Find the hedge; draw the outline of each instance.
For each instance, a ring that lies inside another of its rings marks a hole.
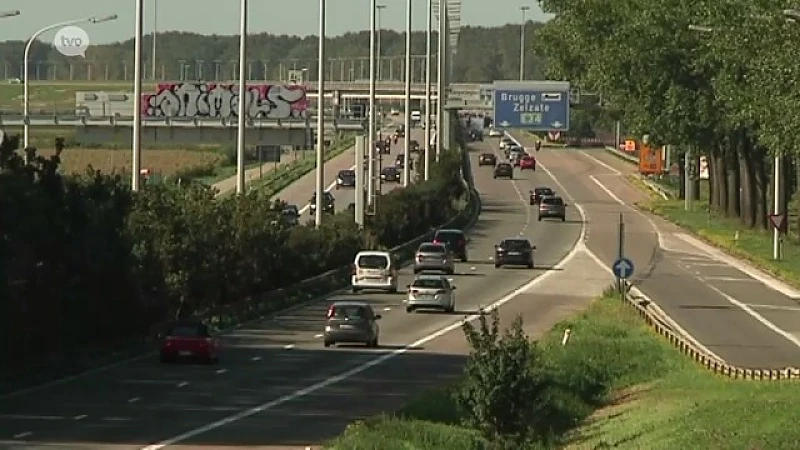
[[[350,263],[360,249],[391,247],[426,233],[454,216],[468,193],[461,178],[462,152],[445,152],[431,171],[432,179],[379,197],[377,214],[370,217],[364,230],[360,230],[347,213],[337,214],[318,229],[305,225],[294,227],[275,225],[281,207],[270,202],[270,189],[258,189],[242,196],[215,198],[213,189],[199,184],[149,186],[134,194],[121,177],[88,170],[84,176],[63,176],[57,171],[63,149],[56,145],[56,155],[50,158],[33,155],[27,165],[17,152],[19,137],[7,137],[0,147],[0,323],[3,336],[0,351],[0,366],[7,367],[103,342],[151,336],[155,327],[177,317],[211,313],[225,308],[271,310],[285,305],[286,297],[262,295]]]

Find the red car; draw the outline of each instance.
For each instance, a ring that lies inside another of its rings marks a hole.
[[[182,360],[198,360],[210,364],[218,363],[219,342],[218,338],[207,325],[196,321],[184,321],[173,324],[163,336],[160,351],[160,362],[167,363]]]
[[[533,156],[527,155],[528,156],[523,156],[520,160],[519,166],[521,170],[530,169],[535,171],[536,169],[536,160]]]

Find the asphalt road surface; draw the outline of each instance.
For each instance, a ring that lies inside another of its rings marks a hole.
[[[707,353],[731,364],[747,368],[775,368],[800,367],[800,292],[705,244],[678,227],[658,217],[643,213],[630,206],[645,199],[645,195],[625,178],[634,172],[634,166],[620,160],[602,149],[589,150],[565,149],[561,150],[542,150],[538,157],[587,211],[587,247],[610,268],[618,252],[616,223],[623,214],[626,230],[626,254],[636,265],[635,284],[673,320],[677,332],[687,334],[704,347]],[[524,145],[533,147],[533,140],[520,133],[515,133]]]
[[[338,172],[342,170],[353,169],[355,165],[355,149],[353,148],[326,162],[324,172],[324,184],[327,190],[331,192],[334,197],[337,212],[345,210],[350,204],[355,202],[355,188],[349,188],[335,189],[335,182]],[[312,171],[301,178],[274,197],[299,207],[304,218],[313,217],[309,212],[309,202],[316,187],[316,171]],[[392,144],[392,154],[380,157],[377,164],[376,176],[379,176],[381,168],[392,166],[398,154],[403,154],[404,148],[404,142],[401,138],[397,144]],[[424,130],[414,127],[411,131],[411,139],[422,143],[424,139]],[[382,194],[402,186],[402,178],[400,183],[388,182],[381,185]],[[391,122],[383,128],[383,135],[393,132],[394,128],[399,122]],[[412,181],[414,172],[412,170]]]
[[[575,258],[569,264],[584,264],[570,274],[560,262],[573,253],[584,228],[576,208],[569,211],[567,222],[551,221],[537,222],[526,193],[536,185],[556,183],[542,170],[518,173],[515,181],[492,179],[491,168],[479,167],[473,153],[473,171],[484,209],[470,235],[470,262],[458,264],[453,284],[457,285],[457,313],[406,314],[403,304],[404,294],[336,294],[323,301],[307,305],[231,333],[224,340],[224,351],[218,366],[161,365],[153,355],[49,387],[0,398],[0,447],[12,449],[39,448],[52,443],[71,449],[136,448],[159,449],[168,444],[172,448],[232,448],[244,446],[263,448],[295,448],[318,444],[339,433],[350,421],[400,406],[414,394],[459,374],[466,349],[459,328],[463,317],[497,301],[507,302],[510,312],[553,320],[586,303],[608,280],[602,270],[582,272],[580,268],[595,264]],[[381,347],[375,350],[358,347],[324,349],[320,340],[325,312],[330,301],[353,298],[370,301],[381,315]],[[493,248],[502,238],[523,235],[537,245],[536,269],[493,268]],[[566,296],[572,287],[582,291],[581,281],[593,286],[592,292]],[[410,283],[412,276],[408,269],[401,270],[401,286]],[[557,281],[558,276],[572,276],[568,282]],[[484,151],[497,142],[481,144]],[[539,280],[547,289],[538,293]],[[536,331],[547,329],[540,323]]]

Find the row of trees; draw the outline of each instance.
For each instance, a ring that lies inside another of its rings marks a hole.
[[[496,79],[514,79],[518,77],[520,55],[519,51],[520,25],[506,25],[499,27],[462,27],[453,71],[456,82],[490,82]],[[167,32],[158,36],[158,66],[163,66],[164,80],[180,80],[183,63],[191,69],[188,78],[195,78],[197,64],[205,65],[203,78],[213,79],[215,75],[215,60],[221,64],[221,77],[227,80],[239,73],[233,64],[238,60],[238,37],[176,32]],[[126,66],[128,80],[132,75],[134,43],[132,39],[124,42],[91,46],[86,52],[86,61],[66,57],[57,52],[50,43],[38,42],[32,46],[29,59],[31,76],[48,79],[55,74],[61,79],[68,79],[70,62],[81,66],[92,64],[91,78],[95,80],[103,80],[107,74],[110,80],[123,80]],[[249,36],[249,59],[252,63],[252,78],[259,79],[267,78],[278,81],[281,61],[288,69],[307,67],[312,75],[316,74],[317,40],[315,36],[279,36],[262,33]],[[327,49],[331,59],[348,59],[364,58],[369,55],[369,32],[365,31],[329,38]],[[23,62],[24,42],[18,41],[0,42],[0,58],[9,77],[19,76]],[[386,58],[405,56],[405,34],[383,29],[381,36],[381,53]],[[425,55],[425,32],[414,32],[412,38],[412,55]],[[541,65],[532,56],[526,59],[527,74],[540,73]],[[73,68],[75,79],[86,79],[89,71]],[[539,24],[529,23],[526,30],[531,40]],[[340,67],[335,64],[330,75],[333,79],[340,77]],[[354,77],[360,79],[361,66],[356,64]],[[395,79],[401,74],[399,65],[394,69]],[[348,78],[351,66],[348,62],[345,67]],[[422,69],[422,62],[418,61],[417,69]],[[384,76],[389,77],[386,64]],[[162,77],[160,68],[156,77]]]
[[[210,188],[194,183],[182,187],[161,183],[134,194],[120,178],[89,171],[84,177],[68,177],[58,174],[60,159],[70,157],[59,142],[55,156],[47,158],[30,154],[27,164],[18,152],[19,137],[5,138],[0,146],[0,327],[0,366],[93,343],[142,336],[152,331],[154,325],[174,318],[246,301],[266,292],[351,263],[355,253],[366,246],[391,247],[422,234],[453,216],[465,189],[461,181],[462,158],[459,151],[446,152],[439,163],[431,167],[432,179],[381,197],[378,212],[361,231],[346,212],[336,216],[317,229],[307,225],[292,227],[274,224],[281,208],[260,192],[218,199]]]
[[[623,121],[635,137],[649,134],[654,145],[673,144],[680,154],[690,149],[707,156],[710,167],[710,208],[717,213],[739,218],[746,227],[767,227],[774,156],[782,157],[785,199],[782,211],[786,211],[789,198],[796,190],[796,164],[800,140],[800,67],[793,58],[800,39],[800,25],[783,14],[783,8],[791,8],[791,1],[753,2],[743,0],[676,2],[637,0],[618,2],[607,0],[542,0],[543,9],[555,17],[536,33],[534,42],[538,53],[547,59],[548,77],[569,80],[584,90],[601,92],[612,117]]]

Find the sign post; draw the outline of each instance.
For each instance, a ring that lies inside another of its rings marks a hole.
[[[616,278],[621,298],[624,300],[627,288],[626,284],[627,281],[634,272],[635,268],[633,262],[625,256],[625,224],[621,213],[619,217],[618,234],[618,254],[617,258],[612,265],[612,270]]]
[[[547,132],[561,132],[569,130],[570,116],[570,84],[566,82],[548,81],[515,82],[507,81],[495,81],[494,86],[494,119],[495,127],[525,129],[532,131]]]

